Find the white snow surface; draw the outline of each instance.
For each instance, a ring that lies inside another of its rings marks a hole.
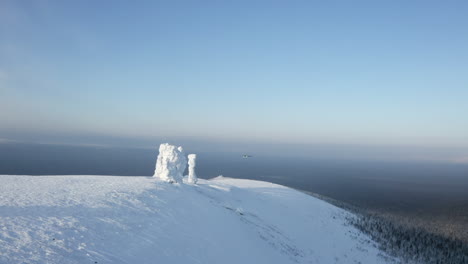
[[[257,263],[280,264],[291,263],[392,263],[396,261],[379,251],[369,239],[347,223],[345,217],[353,217],[350,213],[311,196],[289,188],[265,182],[220,177],[210,180],[199,179],[198,185],[171,184],[154,177],[86,176],[22,176],[0,175],[0,263],[132,263]]]
[[[183,178],[183,174],[187,165],[187,159],[183,150],[181,146],[178,147],[165,143],[160,145],[159,149],[159,153],[157,158],[155,172],[154,176],[164,181],[171,182],[182,182]]]

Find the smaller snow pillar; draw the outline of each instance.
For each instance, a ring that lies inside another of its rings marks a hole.
[[[196,159],[196,154],[189,154],[188,157],[188,167],[189,165],[188,172],[188,180],[187,178],[188,183],[192,184],[196,184],[197,182],[197,177],[195,173]]]

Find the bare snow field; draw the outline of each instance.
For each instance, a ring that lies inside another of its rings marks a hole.
[[[0,263],[58,263],[62,264],[73,263],[253,263],[367,263],[372,264],[398,262],[377,249],[368,237],[349,224],[347,220],[352,214],[316,198],[292,189],[271,183],[220,177],[210,180],[199,179],[198,184],[168,183],[153,177],[88,176],[24,176],[0,175]]]

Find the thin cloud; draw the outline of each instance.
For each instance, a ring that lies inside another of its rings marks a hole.
[[[464,164],[468,164],[468,157],[459,157],[461,158],[457,158],[452,161],[455,163]]]
[[[19,141],[5,138],[0,138],[0,144],[5,143],[10,143],[21,142]]]

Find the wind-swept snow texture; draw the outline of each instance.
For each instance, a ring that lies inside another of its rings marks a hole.
[[[157,158],[155,172],[154,176],[164,181],[171,182],[182,182],[183,178],[183,174],[187,165],[187,160],[184,152],[181,146],[177,147],[166,143],[160,145],[159,150],[159,154]]]
[[[59,264],[76,263],[127,263],[131,264],[160,263],[237,263],[266,263],[270,264],[301,263],[390,263],[395,262],[379,251],[367,237],[348,224],[345,218],[353,216],[349,213],[315,198],[286,187],[264,182],[219,177],[212,180],[199,180],[197,185],[171,184],[154,177],[82,176],[0,176],[0,263],[55,263]]]

